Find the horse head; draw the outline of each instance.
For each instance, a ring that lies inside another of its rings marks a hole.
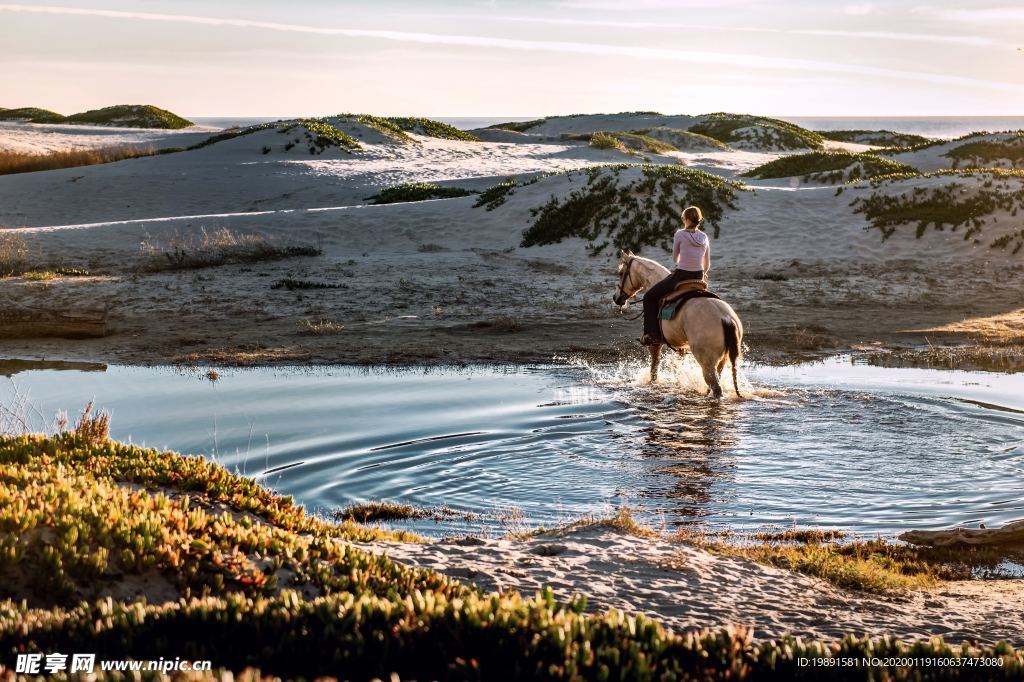
[[[618,288],[613,298],[614,303],[619,306],[625,305],[629,298],[636,294],[643,286],[636,274],[632,272],[632,266],[636,258],[632,251],[624,249],[620,251],[620,262],[617,270],[619,279],[618,284]]]

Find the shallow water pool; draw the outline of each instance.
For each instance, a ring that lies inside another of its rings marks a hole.
[[[229,370],[214,380],[165,368],[96,367],[94,371],[27,367],[0,381],[0,399],[10,404],[15,393],[29,401],[28,418],[36,429],[48,427],[58,409],[73,413],[91,400],[112,413],[112,437],[145,445],[210,456],[231,469],[257,478],[324,514],[353,502],[384,499],[426,506],[445,505],[466,515],[409,524],[426,534],[489,533],[560,523],[627,505],[654,526],[754,530],[770,526],[835,528],[864,535],[983,522],[990,526],[1024,517],[1024,375],[872,367],[839,357],[822,363],[785,367],[747,366],[741,387],[751,400],[712,402],[702,396],[699,376],[686,361],[670,360],[658,385],[649,385],[642,364],[598,365],[568,364],[506,369],[368,371],[354,368]]]

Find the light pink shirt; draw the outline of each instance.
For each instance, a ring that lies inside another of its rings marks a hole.
[[[698,230],[692,232],[680,228],[674,235],[673,246],[673,256],[677,269],[699,272],[705,272],[710,269],[710,240],[705,232]]]

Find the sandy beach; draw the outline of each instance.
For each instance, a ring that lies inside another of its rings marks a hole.
[[[475,196],[373,206],[366,200],[387,186],[425,181],[479,192],[505,177],[564,171],[596,164],[650,162],[708,171],[730,178],[781,155],[776,151],[740,149],[635,155],[570,141],[551,142],[552,135],[601,127],[636,128],[653,122],[603,117],[558,120],[517,142],[467,142],[416,136],[406,145],[379,139],[353,155],[331,149],[313,157],[302,148],[283,150],[279,130],[262,131],[190,151],[95,166],[4,177],[0,185],[0,223],[26,239],[35,261],[87,269],[91,276],[38,282],[9,278],[0,281],[0,297],[31,309],[107,311],[110,333],[103,338],[71,342],[57,339],[3,340],[7,355],[143,363],[246,364],[298,361],[314,363],[536,361],[567,353],[585,353],[597,359],[638,352],[638,325],[611,304],[617,260],[612,249],[591,258],[578,238],[550,246],[522,248],[520,234],[531,223],[531,211],[552,196],[563,197],[583,184],[582,174],[556,175],[519,189],[494,211],[475,206]],[[850,204],[877,191],[868,182],[849,186],[838,196],[834,185],[787,179],[750,181],[721,219],[714,245],[713,286],[745,319],[749,357],[762,358],[813,351],[972,343],[1007,344],[1022,338],[1024,319],[1015,290],[1024,279],[1024,268],[1011,250],[990,248],[989,242],[1017,228],[1009,210],[996,209],[982,244],[963,239],[963,232],[903,229],[884,240]],[[140,273],[142,243],[164,242],[224,228],[239,234],[258,233],[281,243],[317,245],[320,256],[179,272]],[[879,191],[905,194],[941,187],[950,181],[938,176],[893,181]],[[329,320],[345,332],[316,336],[304,332],[305,320]],[[932,168],[942,146],[895,157]],[[270,288],[281,279],[309,281],[333,287],[293,291]],[[669,254],[656,248],[643,252],[667,263]],[[966,186],[982,186],[981,178],[957,180]]]

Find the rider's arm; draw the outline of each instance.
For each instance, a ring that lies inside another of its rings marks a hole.
[[[678,264],[679,256],[680,245],[680,241],[678,237],[674,237],[673,242],[673,253],[672,258],[673,264]]]
[[[710,269],[710,239],[707,243],[704,253],[702,263],[703,270],[706,272]]]

